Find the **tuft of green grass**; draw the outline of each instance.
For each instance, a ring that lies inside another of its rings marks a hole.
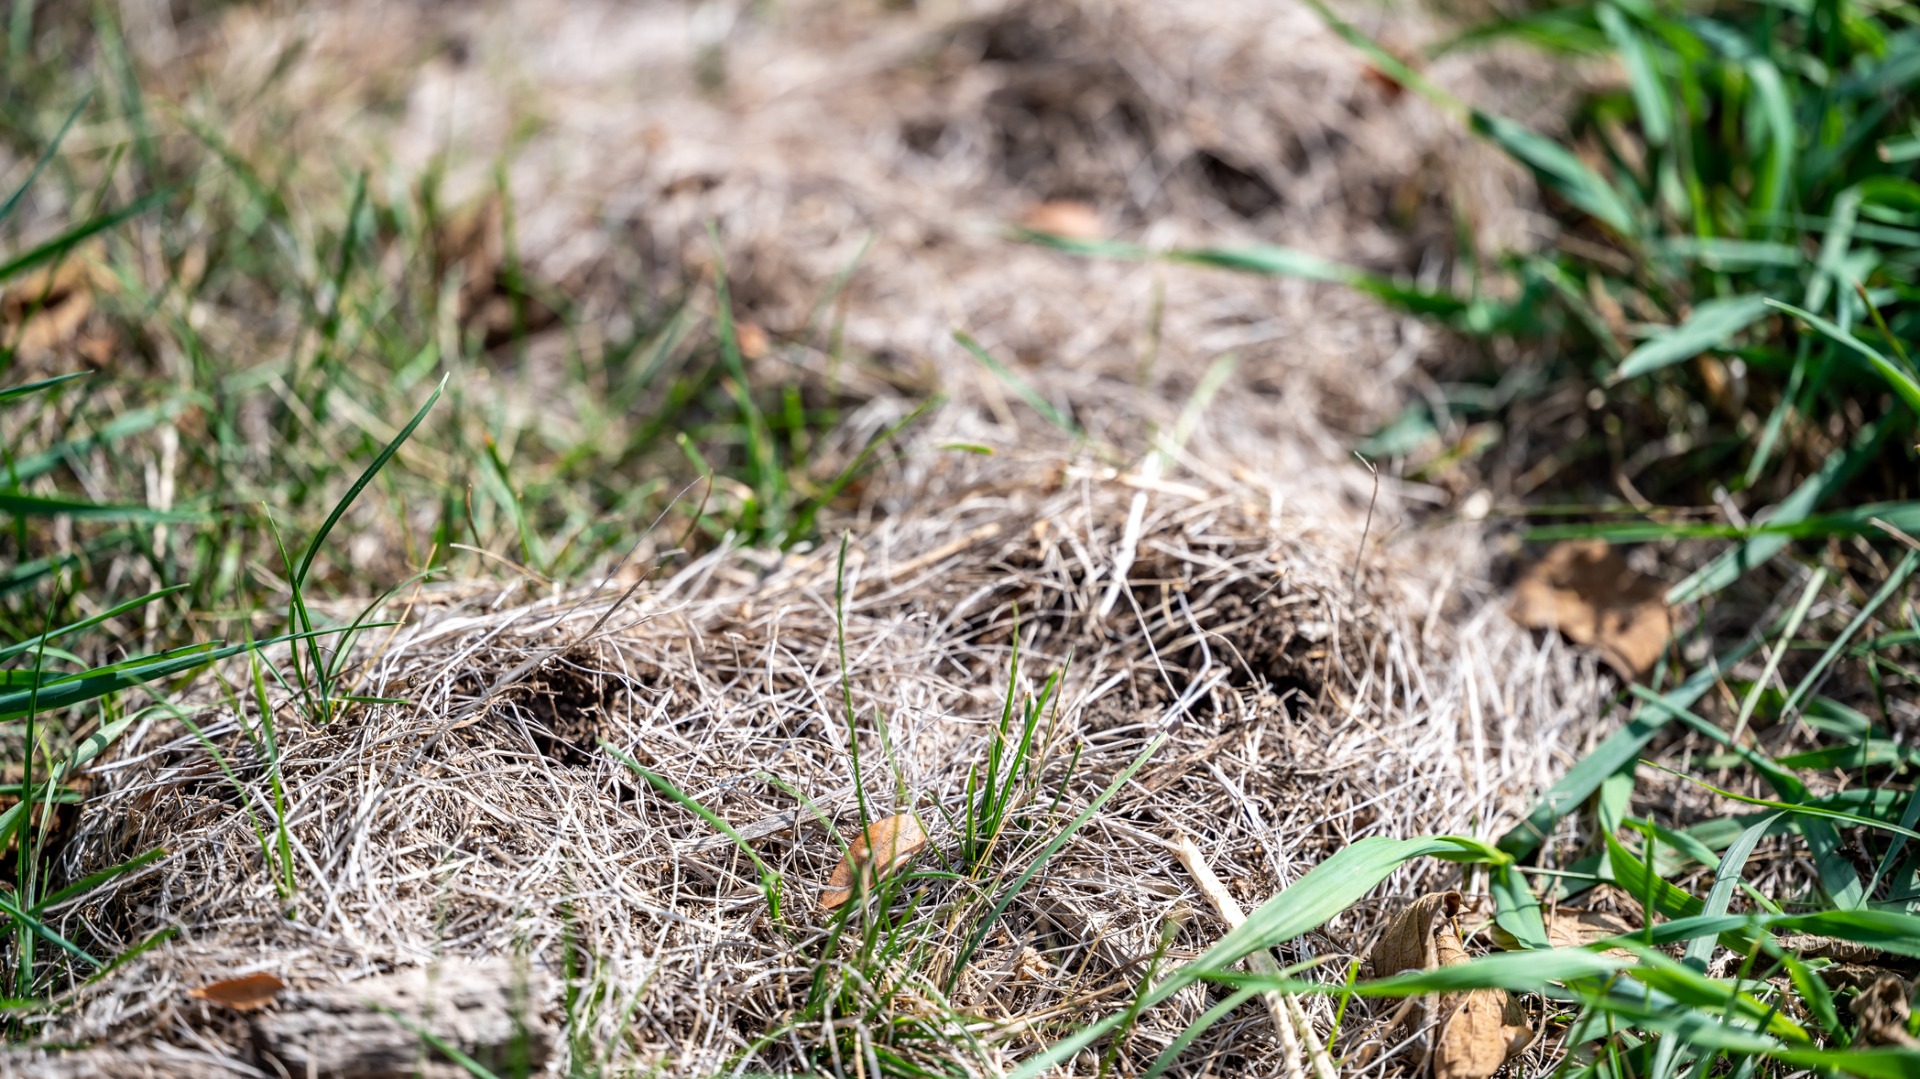
[[[1446,388],[1452,429],[1423,401],[1372,435],[1367,445],[1416,477],[1465,464],[1495,448],[1524,462],[1512,493],[1552,492],[1557,503],[1518,512],[1561,520],[1531,528],[1528,539],[1719,544],[1719,552],[1669,590],[1667,602],[1705,607],[1683,664],[1676,649],[1648,687],[1628,687],[1628,722],[1575,762],[1526,818],[1491,845],[1466,839],[1364,840],[1318,865],[1202,958],[1171,972],[1140,1001],[1147,1008],[1197,980],[1236,990],[1196,1025],[1220,1022],[1256,988],[1387,998],[1492,986],[1544,997],[1555,1074],[1585,1076],[1920,1075],[1920,1052],[1867,1045],[1845,1005],[1858,991],[1803,947],[1807,931],[1904,959],[1920,940],[1920,861],[1909,842],[1920,815],[1904,738],[1919,677],[1920,613],[1912,580],[1920,559],[1920,371],[1910,346],[1920,326],[1920,19],[1913,8],[1837,0],[1793,6],[1738,0],[1708,5],[1652,0],[1528,4],[1438,46],[1434,56],[1508,39],[1568,57],[1613,60],[1625,78],[1580,96],[1559,132],[1545,134],[1461,100],[1313,0],[1322,17],[1384,75],[1424,98],[1531,172],[1562,232],[1546,251],[1508,253],[1488,267],[1462,249],[1453,287],[1417,286],[1279,247],[1152,251],[1128,244],[1024,237],[1091,257],[1148,258],[1340,283],[1486,344],[1489,362]],[[1482,864],[1507,953],[1442,970],[1346,984],[1240,975],[1231,964],[1252,948],[1278,945],[1337,916],[1401,864],[1428,855]],[[1603,884],[1642,906],[1644,932],[1578,949],[1548,948],[1540,910]],[[1015,1074],[1034,1077],[1126,1026],[1121,1012],[1069,1033]],[[1711,502],[1735,508],[1717,523],[1693,508]],[[1563,400],[1587,401],[1591,417],[1552,410]]]

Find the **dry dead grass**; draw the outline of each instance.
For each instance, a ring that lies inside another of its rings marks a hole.
[[[237,731],[261,717],[209,700],[196,721],[235,760],[239,789],[178,723],[152,721],[123,741],[65,859],[75,875],[159,844],[171,857],[59,914],[58,928],[110,952],[173,924],[182,935],[76,995],[74,1017],[46,1034],[247,1060],[246,1030],[183,997],[205,978],[268,966],[294,982],[334,982],[451,955],[516,955],[557,976],[569,950],[594,962],[579,1031],[616,1073],[804,1069],[828,1050],[819,1028],[748,1048],[790,1020],[816,964],[840,962],[808,897],[840,856],[820,827],[805,823],[754,843],[792,888],[777,923],[738,852],[599,748],[603,738],[740,827],[796,810],[770,774],[819,801],[845,835],[857,828],[848,740],[861,744],[874,811],[957,809],[1007,690],[1016,620],[1023,654],[1018,692],[1066,671],[1054,743],[1038,781],[1065,794],[1034,831],[1042,842],[1161,733],[1169,742],[1017,898],[948,1001],[976,1039],[954,1048],[969,1071],[997,1072],[1060,1029],[1119,1006],[1171,918],[1170,960],[1198,953],[1224,931],[1166,844],[1185,830],[1248,907],[1360,835],[1497,831],[1586,736],[1600,689],[1593,663],[1511,625],[1490,592],[1485,535],[1473,525],[1412,527],[1413,509],[1452,494],[1386,480],[1378,497],[1342,447],[1396,404],[1430,336],[1358,298],[1310,285],[1079,261],[1005,242],[1000,228],[1036,199],[1078,198],[1147,242],[1262,238],[1380,267],[1437,275],[1445,236],[1416,228],[1445,199],[1471,207],[1489,248],[1525,231],[1513,179],[1415,103],[1386,96],[1303,7],[1273,3],[924,4],[915,14],[804,4],[765,17],[733,5],[564,5],[532,0],[467,11],[362,2],[293,13],[240,9],[195,57],[214,86],[242,86],[290,40],[312,44],[284,93],[310,103],[315,154],[382,160],[401,178],[442,157],[452,191],[478,197],[507,147],[523,259],[541,280],[581,290],[591,328],[596,283],[673,280],[710,262],[702,223],[718,222],[742,314],[780,338],[797,335],[836,276],[858,266],[833,309],[850,353],[870,358],[863,408],[838,436],[858,447],[912,407],[888,385],[935,386],[950,398],[832,524],[849,535],[845,637],[852,730],[840,697],[833,549],[779,555],[724,546],[682,558],[659,536],[639,548],[666,567],[620,604],[628,580],[565,590],[513,579],[432,590],[395,605],[407,627],[362,641],[358,692],[409,702],[363,706],[320,728],[276,700],[299,914],[288,920],[241,805],[264,812],[265,774]],[[1248,1006],[1189,1055],[1192,1074],[1273,1074],[1290,1066],[1264,1012]],[[1082,442],[1047,427],[948,339],[970,330],[1087,429]],[[1161,476],[1146,465],[1214,357],[1231,350],[1237,371]],[[1124,1059],[1147,1061],[1207,1004],[1197,991],[1142,1016]],[[1364,910],[1293,947],[1338,974],[1377,928]],[[896,1010],[948,1024],[937,993],[952,951],[935,947],[922,974],[886,989]],[[969,910],[981,883],[925,881],[923,912]],[[1036,850],[1032,841],[997,852],[990,880],[1003,880]],[[1391,887],[1406,895],[1442,871],[1416,868]],[[1418,17],[1397,15],[1389,38],[1430,32]]]
[[[523,582],[427,600],[388,646],[367,650],[360,691],[412,703],[364,707],[318,730],[279,710],[300,899],[297,919],[286,920],[235,791],[197,740],[162,722],[130,735],[104,774],[111,788],[72,847],[76,870],[162,844],[173,857],[66,916],[68,929],[127,946],[161,924],[186,926],[185,936],[84,995],[75,1031],[161,1041],[219,1036],[182,990],[211,975],[268,964],[291,980],[335,980],[446,955],[520,954],[555,972],[567,946],[597,957],[607,991],[590,1028],[609,1045],[632,1010],[630,1065],[703,1075],[736,1063],[745,1046],[792,1015],[821,951],[825,919],[809,900],[840,854],[816,826],[777,831],[755,845],[792,886],[786,925],[773,923],[751,867],[680,806],[649,790],[596,744],[603,737],[741,828],[797,808],[768,774],[815,798],[847,835],[857,828],[836,648],[833,551],[785,558],[720,549],[643,588],[589,637],[618,590],[530,597]],[[1123,535],[1132,490],[1123,483],[1067,479],[1037,460],[1011,483],[1004,463],[965,464],[922,479],[920,510],[855,538],[847,567],[847,668],[873,812],[957,810],[1005,690],[1017,617],[1027,693],[1052,668],[1070,672],[1042,786],[1061,784],[1072,748],[1080,758],[1047,834],[1091,798],[1159,732],[1171,740],[1018,899],[950,1002],[976,1021],[1072,1016],[1132,982],[1166,918],[1185,919],[1170,956],[1196,955],[1222,931],[1165,844],[1176,828],[1192,834],[1245,903],[1255,904],[1353,837],[1484,828],[1511,815],[1585,712],[1594,672],[1483,609],[1460,626],[1409,607],[1388,588],[1401,569],[1376,559],[1349,595],[1350,542],[1309,520],[1275,529],[1259,492],[1244,488],[1152,494],[1130,580],[1111,617],[1094,611]],[[1252,1015],[1210,1048],[1223,1067],[1272,1070],[1273,1032]],[[233,713],[213,708],[200,723],[236,760],[256,814],[267,805],[258,762],[246,762]],[[1205,1006],[1200,997],[1146,1015],[1129,1051],[1149,1058]],[[1374,926],[1363,916],[1298,948],[1342,970]],[[1003,1035],[983,1028],[981,1070],[1004,1067],[1042,1033],[1015,1024]],[[753,1069],[794,1070],[818,1033],[802,1031],[747,1058]],[[921,905],[933,912],[961,904],[974,884],[933,882]],[[991,884],[1019,869],[1036,845],[1025,841],[997,860]],[[500,676],[541,655],[551,656],[505,687]],[[944,983],[938,951],[925,974]]]

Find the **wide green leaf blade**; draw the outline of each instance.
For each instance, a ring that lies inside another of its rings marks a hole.
[[[124,521],[145,523],[185,522],[205,519],[203,513],[161,510],[130,504],[97,503],[83,500],[28,495],[12,491],[0,491],[0,514],[29,518],[62,517],[77,519]]]
[[[1470,125],[1474,131],[1489,139],[1531,170],[1539,181],[1622,236],[1631,237],[1635,233],[1633,213],[1617,190],[1560,143],[1532,131],[1512,120],[1476,109],[1471,112]]]
[[[1920,415],[1920,381],[1902,365],[1889,358],[1836,324],[1811,312],[1784,302],[1769,299],[1764,301],[1767,305],[1790,314],[1814,327],[1827,337],[1864,357],[1893,391],[1916,415]]]
[[[1627,355],[1609,381],[1616,382],[1642,375],[1685,360],[1707,350],[1724,347],[1733,336],[1760,319],[1766,313],[1768,300],[1755,294],[1702,301],[1686,319],[1666,333],[1644,342]]]
[[[88,371],[76,371],[0,390],[0,402],[39,392],[74,380],[88,377],[94,372]]]
[[[92,236],[112,228],[157,206],[173,193],[169,189],[150,193],[117,211],[93,219],[0,264],[0,282],[41,264],[63,256]]]
[[[1594,11],[1597,21],[1619,54],[1629,76],[1629,87],[1643,132],[1649,144],[1657,147],[1666,145],[1671,140],[1673,107],[1647,43],[1617,6],[1611,3],[1600,3]]]
[[[1714,882],[1703,905],[1703,916],[1710,917],[1725,914],[1739,882],[1746,861],[1760,840],[1782,815],[1775,813],[1749,826],[1725,852],[1714,874]],[[1689,941],[1683,956],[1688,965],[1704,971],[1713,953],[1714,935],[1704,934]]]
[[[1642,748],[1679,713],[1675,710],[1689,708],[1730,669],[1759,645],[1757,639],[1744,643],[1696,672],[1662,697],[1660,703],[1643,703],[1628,723],[1580,760],[1544,794],[1529,815],[1500,838],[1498,848],[1517,859],[1532,854],[1552,831],[1556,822],[1592,795],[1607,778],[1634,764]]]
[[[1376,836],[1364,838],[1335,853],[1257,909],[1248,919],[1193,962],[1175,970],[1143,998],[1142,1009],[1160,1003],[1184,987],[1210,975],[1221,975],[1255,949],[1275,946],[1311,930],[1348,908],[1399,867],[1421,856],[1483,857],[1498,854],[1479,842],[1448,836],[1405,840]],[[1034,1079],[1117,1027],[1128,1014],[1123,1010],[1089,1025],[1034,1056],[1012,1072],[1009,1079]]]

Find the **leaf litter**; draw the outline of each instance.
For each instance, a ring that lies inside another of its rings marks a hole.
[[[917,818],[910,812],[877,820],[864,829],[848,846],[846,854],[836,866],[821,893],[820,903],[823,908],[832,909],[843,905],[857,893],[871,894],[876,884],[899,871],[927,846],[928,838]]]
[[[1432,1027],[1432,1072],[1436,1079],[1486,1079],[1527,1048],[1535,1036],[1519,1003],[1504,989],[1478,989],[1425,999],[1412,1008],[1414,1029]],[[1457,890],[1422,895],[1390,921],[1369,955],[1374,976],[1381,978],[1406,971],[1433,970],[1466,962],[1468,957],[1455,922],[1464,900]]]
[[[1617,674],[1630,682],[1644,677],[1665,649],[1673,633],[1672,617],[1665,601],[1666,582],[1630,568],[1617,550],[1599,539],[1557,542],[1523,571],[1513,590],[1512,615],[1521,624],[1562,633],[1572,642],[1593,648]]]

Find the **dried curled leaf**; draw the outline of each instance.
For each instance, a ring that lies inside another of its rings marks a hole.
[[[1529,567],[1516,583],[1511,611],[1515,621],[1533,628],[1557,630],[1573,642],[1591,647],[1623,678],[1630,680],[1643,676],[1658,659],[1672,633],[1671,614],[1664,601],[1665,583],[1631,569],[1609,544],[1596,540],[1562,542],[1553,546],[1540,561]]]
[[[820,898],[821,905],[828,909],[838,908],[852,897],[857,873],[862,887],[870,891],[876,882],[900,869],[927,845],[928,839],[918,820],[911,814],[900,814],[875,821],[850,843],[846,855],[833,872]]]
[[[1424,894],[1392,920],[1370,954],[1374,977],[1385,977],[1408,970],[1430,970],[1442,965],[1438,952],[1438,938],[1443,932],[1451,937],[1454,951],[1460,949],[1457,934],[1453,928],[1452,919],[1461,909],[1462,897],[1457,891]]]
[[[1436,1079],[1486,1079],[1532,1041],[1532,1031],[1526,1026],[1524,1012],[1505,990],[1487,989],[1426,999],[1422,1015],[1439,1014],[1433,1060]],[[1430,970],[1467,961],[1467,956],[1453,919],[1464,903],[1458,891],[1422,895],[1391,921],[1370,955],[1375,978],[1410,970]]]
[[[1531,1043],[1533,1034],[1519,1005],[1505,990],[1481,989],[1466,993],[1453,1011],[1442,1020],[1434,1052],[1434,1074],[1437,1079],[1487,1079]]]
[[[270,1004],[287,985],[272,973],[262,972],[214,982],[189,990],[187,996],[240,1011],[252,1011]]]
[[[1093,207],[1082,202],[1061,200],[1039,203],[1029,208],[1020,220],[1022,227],[1036,232],[1073,240],[1098,240],[1104,235],[1104,226],[1099,212]]]

